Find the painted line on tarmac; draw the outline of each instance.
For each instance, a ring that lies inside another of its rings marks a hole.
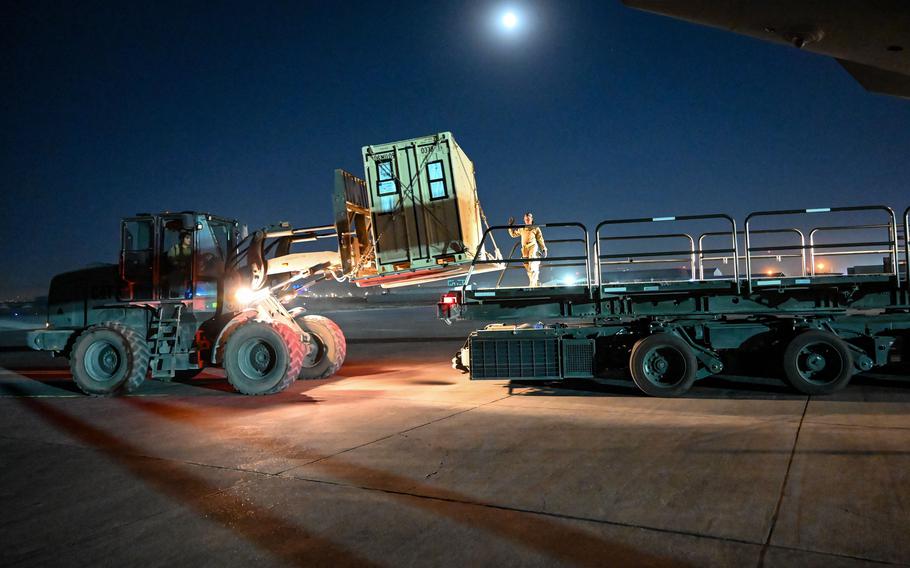
[[[758,566],[760,568],[764,566],[766,554],[770,544],[779,516],[788,483],[802,428],[807,412],[811,397],[807,395],[806,400],[791,450],[790,455],[776,506],[772,516],[769,529],[761,550]]]

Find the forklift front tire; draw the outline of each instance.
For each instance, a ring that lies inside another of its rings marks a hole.
[[[223,364],[228,380],[238,392],[249,395],[262,395],[278,393],[287,389],[297,377],[305,354],[305,345],[301,342],[297,332],[285,324],[250,321],[232,329],[226,339]]]

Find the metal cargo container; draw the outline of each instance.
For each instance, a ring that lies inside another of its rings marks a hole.
[[[396,142],[367,146],[362,149],[365,174],[363,180],[340,170],[336,171],[334,204],[344,272],[359,286],[381,285],[387,287],[456,276],[467,272],[482,237],[482,214],[476,191],[473,164],[448,131],[438,134]],[[485,270],[499,269],[494,265],[484,265]],[[486,251],[479,252],[486,259]]]

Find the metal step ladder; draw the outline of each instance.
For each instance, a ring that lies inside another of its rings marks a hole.
[[[176,354],[180,352],[180,345],[179,334],[181,317],[184,305],[181,301],[173,303],[161,303],[152,321],[150,341],[154,341],[150,362],[151,378],[174,378],[176,371]]]

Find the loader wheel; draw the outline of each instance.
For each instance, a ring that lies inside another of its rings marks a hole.
[[[148,375],[150,351],[147,341],[136,330],[116,322],[105,322],[88,328],[77,337],[70,356],[70,366],[73,378],[80,389],[87,394],[95,396],[109,396],[136,391]]]
[[[300,339],[300,335],[285,324],[250,321],[234,328],[226,339],[223,363],[228,380],[237,391],[249,395],[273,394],[284,391],[296,378],[306,352],[306,347]]]
[[[320,379],[334,375],[342,366],[346,356],[346,340],[340,327],[332,320],[323,316],[313,315],[298,316],[295,320],[299,326],[313,337],[310,351],[305,358],[298,376],[299,379]]]
[[[687,392],[695,381],[697,369],[697,360],[691,348],[680,337],[667,333],[655,333],[636,342],[632,349],[629,366],[633,380],[640,390],[651,396],[666,397],[679,396]]]
[[[829,394],[842,389],[848,384],[854,372],[852,354],[846,343],[833,333],[820,330],[808,330],[794,337],[786,347],[783,358],[784,373],[789,382],[799,391],[807,395]]]

